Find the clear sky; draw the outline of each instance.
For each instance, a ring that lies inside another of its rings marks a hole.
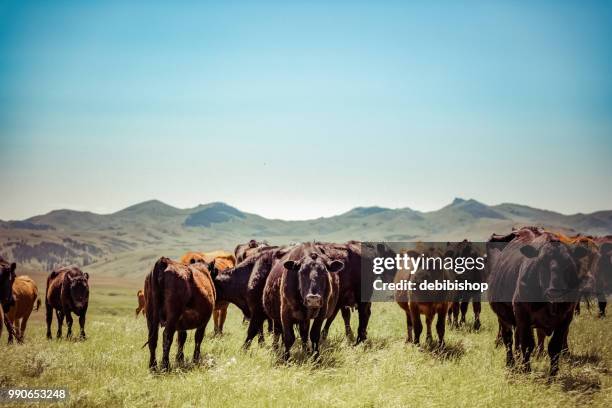
[[[356,206],[373,205],[431,210],[447,204],[455,197],[474,198],[489,204],[513,202],[569,213],[612,209],[612,10],[611,2],[408,2],[286,2],[111,2],[0,2],[0,219],[19,219],[62,207],[108,213],[153,197],[181,208],[221,200],[246,211],[276,218],[299,219],[336,214]]]

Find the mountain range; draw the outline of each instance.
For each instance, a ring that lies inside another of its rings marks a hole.
[[[490,206],[472,199],[455,198],[452,203],[436,211],[422,212],[408,208],[358,207],[340,215],[301,221],[291,221],[272,219],[241,211],[224,203],[216,202],[185,209],[176,208],[157,200],[146,201],[111,214],[99,214],[81,211],[59,210],[17,221],[0,221],[0,256],[17,261],[25,270],[49,270],[58,264],[75,263],[94,273],[133,277],[142,276],[148,271],[155,259],[162,255],[176,257],[189,250],[211,250],[220,248],[232,251],[236,244],[252,239],[263,240],[278,244],[311,240],[343,242],[350,239],[396,241],[449,241],[467,238],[476,241],[486,240],[493,232],[503,233],[522,225],[539,225],[554,231],[599,235],[612,234],[612,210],[570,215],[508,203]]]

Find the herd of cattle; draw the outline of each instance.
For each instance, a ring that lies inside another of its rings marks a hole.
[[[160,327],[164,327],[161,370],[169,369],[169,352],[176,332],[178,345],[177,362],[185,360],[183,350],[188,330],[195,330],[194,362],[198,362],[205,329],[212,315],[215,333],[222,333],[229,302],[240,308],[248,325],[244,347],[248,347],[256,336],[263,342],[265,321],[276,348],[281,337],[284,344],[283,359],[289,359],[297,328],[302,344],[318,357],[320,341],[325,337],[339,311],[344,321],[346,337],[353,338],[350,322],[351,310],[357,309],[359,321],[355,343],[366,341],[372,303],[362,290],[371,286],[369,282],[362,282],[372,274],[362,274],[362,259],[375,255],[391,256],[395,254],[389,246],[351,241],[343,244],[310,242],[286,246],[275,246],[252,240],[236,247],[234,253],[218,251],[208,253],[190,252],[177,261],[161,256],[146,277],[143,290],[138,291],[137,317],[142,311],[147,320],[150,370],[157,367],[156,352]],[[483,276],[463,278],[489,282],[488,300],[499,321],[498,341],[506,346],[508,367],[515,364],[515,353],[520,352],[522,369],[529,370],[529,358],[535,350],[534,328],[538,339],[537,346],[541,351],[546,336],[551,336],[548,347],[552,376],[558,371],[560,353],[567,348],[568,331],[574,314],[579,312],[579,298],[567,300],[562,296],[569,291],[577,291],[586,298],[597,296],[600,317],[605,315],[606,297],[612,290],[612,237],[566,236],[534,227],[525,227],[504,235],[492,235],[486,249],[487,266]],[[422,301],[412,294],[396,294],[396,301],[406,314],[407,341],[418,343],[423,329],[420,316],[425,315],[428,341],[432,340],[431,324],[435,315],[439,344],[443,346],[446,321],[454,327],[464,323],[469,301],[473,304],[475,330],[480,328],[480,292],[457,292],[450,297],[436,301]],[[85,338],[84,328],[89,296],[88,274],[74,266],[56,269],[48,276],[45,296],[47,337],[51,338],[52,313],[55,309],[58,324],[57,337],[61,337],[64,317],[67,323],[67,338],[72,336],[72,313],[79,317],[80,337]],[[28,276],[15,276],[16,265],[0,258],[0,322],[4,320],[10,343],[14,337],[23,342],[27,321],[35,305],[40,306],[36,284]],[[465,240],[442,248],[428,247],[420,250],[458,257],[479,255],[483,248]],[[527,294],[526,290],[539,292],[545,301],[534,302]],[[394,278],[398,281],[406,271],[397,271]],[[435,274],[435,269],[419,272]],[[419,274],[409,274],[408,280]]]

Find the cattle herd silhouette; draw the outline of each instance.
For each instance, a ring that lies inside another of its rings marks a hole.
[[[195,330],[194,363],[200,360],[200,349],[209,320],[213,318],[215,334],[222,334],[228,306],[231,302],[242,312],[248,325],[243,347],[248,348],[256,337],[263,343],[265,331],[273,336],[273,347],[279,350],[283,359],[288,360],[296,337],[296,328],[303,346],[317,359],[330,327],[339,312],[343,319],[346,336],[357,345],[365,340],[372,311],[370,298],[362,292],[371,286],[370,275],[362,273],[364,259],[375,255],[394,256],[394,251],[388,245],[351,241],[343,243],[308,242],[279,247],[252,240],[236,247],[234,251],[188,252],[179,260],[160,257],[146,276],[143,289],[138,291],[137,317],[141,312],[146,316],[148,335],[145,345],[150,349],[149,369],[165,371],[170,368],[169,352],[176,332],[178,350],[175,358],[179,364],[185,360],[183,349],[189,330]],[[612,236],[567,236],[537,227],[522,227],[504,235],[492,234],[484,254],[482,248],[466,240],[456,243],[447,243],[445,248],[431,246],[418,249],[431,255],[443,253],[447,256],[487,256],[487,266],[481,275],[463,278],[489,282],[488,301],[499,322],[497,343],[505,345],[507,366],[530,371],[530,357],[536,352],[543,352],[546,337],[550,336],[548,347],[551,376],[558,372],[560,355],[570,349],[567,340],[573,316],[580,312],[580,299],[597,299],[599,317],[605,317],[606,297],[612,290]],[[433,342],[432,323],[436,315],[437,347],[443,348],[446,325],[454,327],[464,324],[469,302],[474,310],[474,330],[480,330],[481,298],[479,292],[458,292],[426,302],[415,294],[397,292],[394,298],[406,315],[407,342],[419,344],[423,328],[420,315],[425,316],[427,342]],[[53,310],[57,319],[57,338],[61,338],[64,318],[67,326],[66,338],[72,337],[73,314],[78,317],[81,340],[86,338],[85,327],[89,296],[89,276],[74,265],[55,269],[49,274],[43,298],[46,310],[47,338],[52,339]],[[41,303],[35,282],[27,276],[16,276],[16,264],[0,258],[0,322],[4,321],[8,334],[8,342],[24,342],[28,317]],[[416,279],[419,273],[433,278],[447,272],[431,269],[408,274],[398,269],[392,279]],[[160,327],[163,328],[161,368],[157,365],[156,352]],[[356,309],[359,321],[355,337],[350,322],[351,313]],[[579,295],[572,298],[565,296],[570,292]]]

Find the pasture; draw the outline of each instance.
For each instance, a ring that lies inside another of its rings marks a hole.
[[[316,362],[309,360],[297,340],[291,363],[285,364],[271,347],[271,337],[267,335],[264,347],[255,342],[249,351],[240,350],[246,331],[240,311],[230,305],[224,336],[213,337],[211,320],[202,347],[202,363],[197,366],[174,367],[169,374],[152,374],[147,370],[148,350],[141,348],[146,340],[146,320],[142,317],[134,318],[137,286],[131,282],[93,281],[89,308],[86,341],[45,340],[44,307],[32,314],[24,345],[6,346],[6,331],[0,341],[0,387],[26,386],[33,387],[68,387],[70,400],[60,405],[79,407],[248,406],[323,406],[372,407],[461,406],[532,407],[612,406],[612,317],[601,320],[583,306],[583,314],[573,321],[570,336],[571,355],[563,358],[559,376],[552,381],[547,377],[548,357],[536,359],[531,374],[512,373],[504,367],[505,355],[502,347],[495,348],[496,320],[488,305],[483,305],[482,328],[478,333],[466,328],[457,330],[447,329],[445,350],[405,343],[405,320],[403,311],[394,303],[374,304],[369,329],[369,340],[355,348],[344,339],[344,329],[339,317],[332,327],[329,338],[322,346],[321,359]],[[193,351],[193,332],[189,332],[185,351],[189,362]],[[38,278],[39,289],[45,290],[43,282]],[[353,329],[358,322],[353,314]],[[171,354],[174,359],[176,341]]]

